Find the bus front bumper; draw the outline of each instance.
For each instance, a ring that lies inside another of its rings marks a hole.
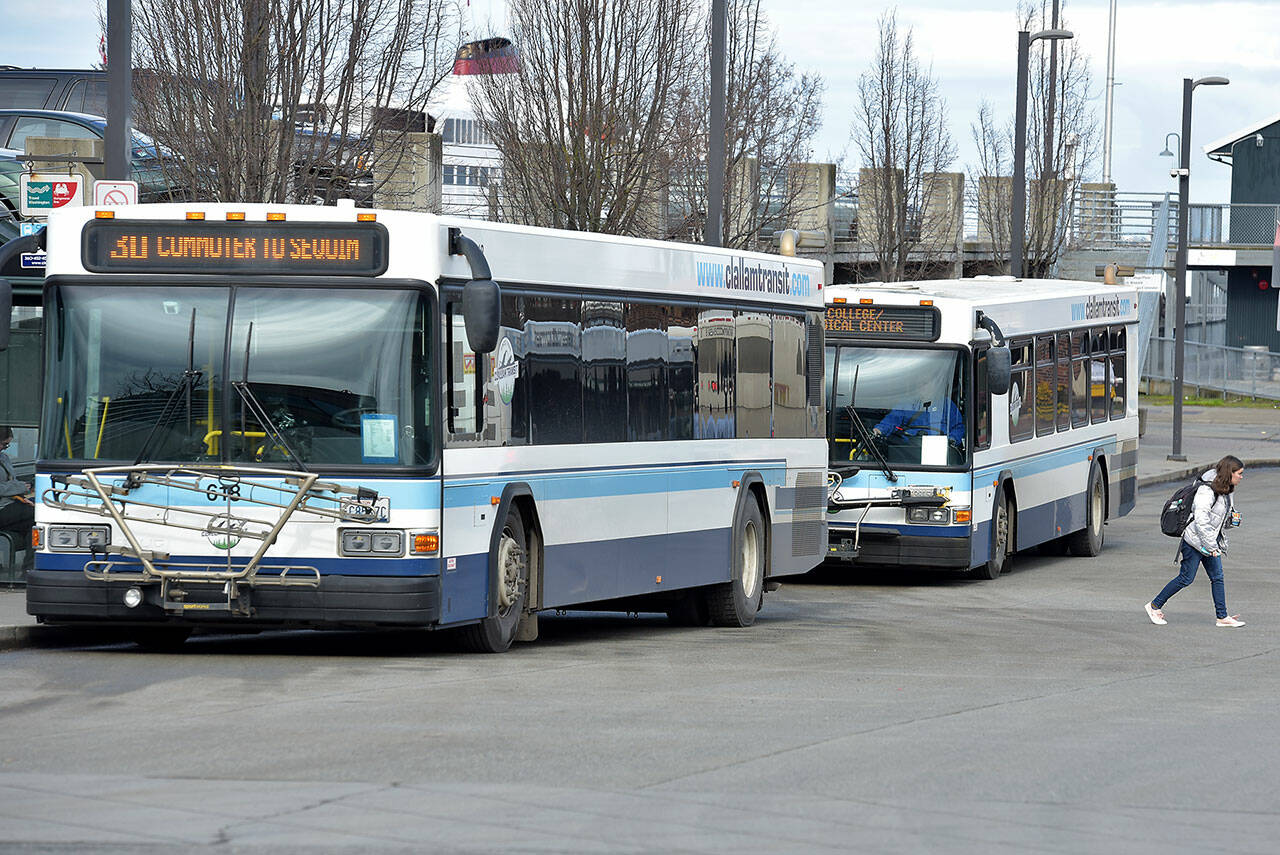
[[[383,577],[323,575],[318,587],[262,587],[251,590],[251,613],[239,616],[219,607],[220,588],[212,587],[191,598],[191,604],[176,616],[163,610],[155,591],[144,588],[144,601],[132,608],[125,604],[125,593],[135,583],[91,581],[79,572],[31,570],[27,578],[27,612],[47,624],[181,623],[187,625],[221,625],[226,627],[305,626],[401,627],[424,626],[439,623],[441,612],[440,580],[438,576]]]
[[[883,565],[897,565],[927,568],[968,569],[970,561],[970,541],[969,537],[905,535],[891,529],[870,529],[864,527],[856,541],[854,530],[839,530],[833,527],[829,529],[828,561],[838,562]]]

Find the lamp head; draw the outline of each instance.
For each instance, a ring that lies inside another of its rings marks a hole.
[[[1039,39],[1056,40],[1072,39],[1075,35],[1072,31],[1064,29],[1050,29],[1036,32],[1030,36],[1030,41],[1034,41]]]
[[[1220,76],[1210,76],[1195,80],[1193,84],[1193,88],[1202,85],[1228,85],[1230,82],[1228,78]]]

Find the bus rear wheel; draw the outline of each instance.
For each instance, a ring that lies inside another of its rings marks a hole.
[[[1068,536],[1067,543],[1072,555],[1084,557],[1096,557],[1102,550],[1104,538],[1105,504],[1105,483],[1098,463],[1095,461],[1091,466],[1088,484],[1086,491],[1086,524],[1084,528]]]
[[[765,568],[765,535],[763,517],[755,499],[748,499],[734,530],[731,551],[731,577],[729,582],[714,586],[707,591],[707,602],[711,623],[716,626],[747,627],[753,623],[762,602]]]
[[[529,564],[525,528],[519,513],[513,512],[506,517],[496,551],[496,594],[497,608],[495,614],[461,630],[461,637],[465,646],[474,652],[499,653],[507,650],[515,639],[529,588]]]

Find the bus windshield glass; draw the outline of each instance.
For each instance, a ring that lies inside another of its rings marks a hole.
[[[434,457],[430,414],[430,348],[425,297],[413,290],[115,286],[67,285],[53,289],[47,318],[45,423],[59,428],[41,433],[41,457],[48,460],[161,463],[240,463],[281,468],[428,464]]]
[[[853,346],[827,346],[826,351],[826,392],[828,404],[830,461],[833,468],[855,464],[875,464],[882,459],[892,466],[953,466],[965,463],[968,447],[963,352],[955,349],[917,349]]]

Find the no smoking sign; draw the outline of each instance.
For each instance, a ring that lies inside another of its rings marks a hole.
[[[99,180],[94,183],[94,205],[99,207],[110,206],[129,205],[138,203],[138,182],[130,180]]]

